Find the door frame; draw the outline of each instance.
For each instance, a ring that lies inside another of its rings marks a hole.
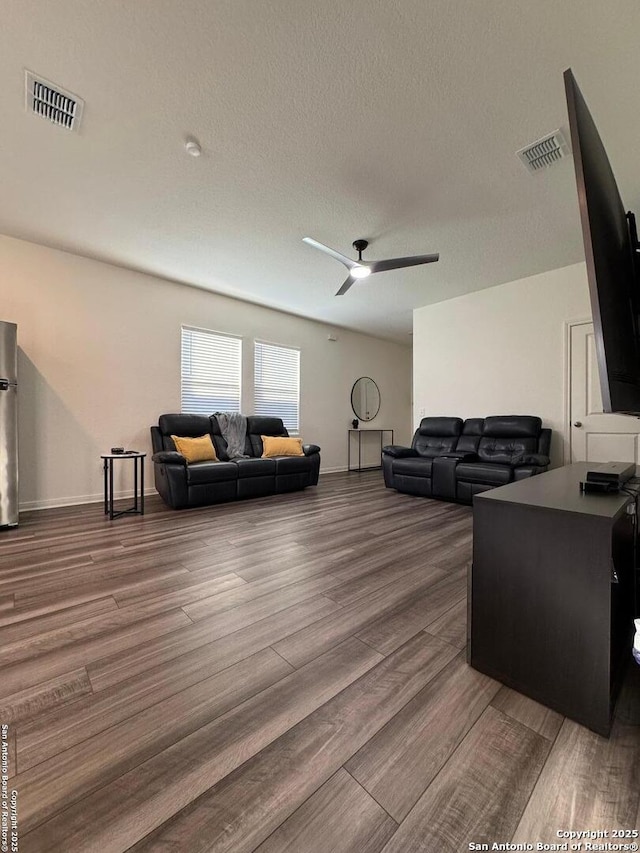
[[[593,324],[592,318],[583,318],[564,321],[564,387],[563,420],[565,434],[563,438],[563,465],[568,464],[572,458],[571,404],[571,372],[572,368],[571,355],[571,337],[573,328],[582,325]]]

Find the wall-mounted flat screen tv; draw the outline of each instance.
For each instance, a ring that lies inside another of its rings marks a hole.
[[[604,411],[640,415],[640,342],[638,331],[639,277],[638,273],[637,238],[634,215],[626,213],[605,148],[573,74],[570,68],[564,74],[565,88],[576,177],[601,389]]]

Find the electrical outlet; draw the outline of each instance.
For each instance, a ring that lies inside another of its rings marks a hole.
[[[419,416],[422,418],[426,416],[426,409],[425,407],[421,407],[419,410]]]

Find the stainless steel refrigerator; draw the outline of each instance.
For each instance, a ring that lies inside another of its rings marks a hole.
[[[17,375],[17,324],[0,321],[0,527],[13,526],[18,525],[18,442],[17,397],[18,388]]]

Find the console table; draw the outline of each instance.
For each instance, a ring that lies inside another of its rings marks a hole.
[[[634,531],[631,497],[626,494],[581,494],[578,487],[589,466],[580,462],[474,496],[474,528],[473,561],[469,576],[468,662],[475,668],[603,735],[608,736],[614,704],[626,662],[630,657],[635,602]]]
[[[368,427],[364,429],[348,429],[348,471],[353,471],[372,470],[377,468],[381,468],[381,464],[377,465],[362,466],[362,434],[379,434],[380,444],[380,454],[382,454],[383,442],[384,433],[389,433],[391,437],[390,444],[393,444],[394,436],[394,429],[377,429]],[[358,467],[352,466],[351,457],[351,439],[354,434],[358,436]]]

